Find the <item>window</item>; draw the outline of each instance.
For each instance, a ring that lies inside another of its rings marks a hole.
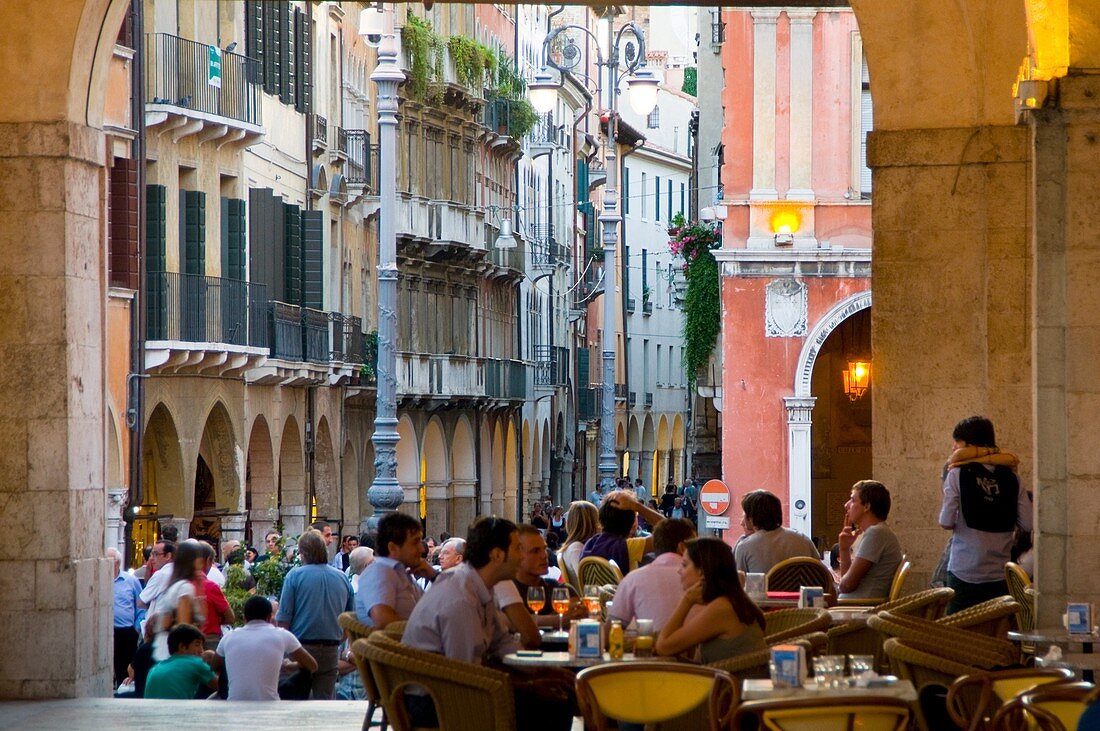
[[[660,213],[660,208],[661,180],[658,175],[655,179],[655,220],[659,222],[661,218]]]
[[[630,194],[630,173],[629,168],[624,167],[623,172],[622,191],[623,201],[622,205],[623,209],[623,216],[629,214]]]
[[[660,110],[658,105],[651,111],[647,117],[647,128],[652,129],[658,128],[660,124]]]
[[[861,38],[858,33],[853,33],[851,37],[852,60],[851,73],[851,146],[849,188],[846,198],[869,198],[871,194],[871,172],[867,165],[866,154],[866,145],[867,133],[873,128],[872,109],[868,69],[864,57]]]
[[[642,186],[641,203],[642,207],[641,214],[642,221],[647,219],[647,203],[646,184],[647,174],[642,171],[641,178],[641,188]]]
[[[860,165],[859,169],[860,183],[859,189],[862,198],[870,198],[872,185],[871,171],[867,164],[867,135],[873,126],[872,107],[868,68],[866,61],[864,58],[861,63],[860,86]]]
[[[686,191],[684,183],[680,183],[680,193],[679,212],[682,217],[685,213],[685,193]]]
[[[673,206],[672,197],[673,199],[673,182],[670,178],[667,183],[667,220],[671,221],[673,216],[672,210]]]

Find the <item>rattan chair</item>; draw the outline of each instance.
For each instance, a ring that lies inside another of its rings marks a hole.
[[[1005,566],[1006,581],[1010,595],[1016,600],[1020,607],[1017,617],[1017,623],[1020,631],[1029,632],[1035,629],[1034,619],[1035,615],[1035,594],[1030,577],[1017,563],[1007,562]]]
[[[414,731],[404,701],[405,691],[412,686],[424,687],[434,703],[440,729],[448,731],[515,731],[516,725],[512,686],[507,673],[451,659],[438,654],[412,649],[398,642],[384,632],[375,632],[367,640],[357,640],[352,647],[354,653],[367,659],[380,691],[382,704],[395,731]]]
[[[741,704],[734,715],[731,728],[740,729],[752,718],[759,719],[760,728],[770,731],[849,731],[853,729],[861,729],[883,731],[906,731],[910,717],[909,704],[904,700],[886,697],[842,696],[829,698],[793,698],[745,702]]]
[[[907,641],[913,640],[925,644],[942,645],[952,648],[964,648],[975,657],[976,663],[982,662],[988,665],[1010,666],[1019,663],[1019,649],[1011,642],[973,631],[905,615],[896,615],[890,612],[881,612],[868,617],[867,621],[869,626],[889,637],[895,637]]]
[[[1007,634],[1016,624],[1021,605],[1010,596],[1006,595],[983,602],[938,620],[942,625],[960,628],[994,637],[1005,638]]]
[[[403,635],[407,624],[407,620],[399,620],[390,623],[382,630],[386,635],[399,642],[403,639]]]
[[[778,644],[790,644],[802,646],[806,652],[808,666],[813,656],[824,649],[827,639],[823,632],[814,632],[799,637],[795,637],[770,644],[768,648],[709,663],[708,667],[722,670],[730,674],[739,688],[743,680],[753,678],[766,678],[770,676],[769,664],[771,656],[771,646]]]
[[[610,720],[641,724],[660,723],[681,717],[706,703],[707,724],[695,728],[727,729],[733,709],[738,701],[738,688],[729,674],[714,668],[662,662],[637,662],[628,664],[605,664],[582,670],[576,680],[578,702],[584,718],[586,728],[603,731],[613,727],[608,724]]]
[[[765,639],[769,645],[813,632],[820,632],[828,629],[832,621],[828,611],[824,609],[806,608],[788,608],[765,613]]]
[[[1097,692],[1094,684],[1077,682],[1051,684],[1023,693],[1002,705],[994,716],[990,725],[990,731],[1016,731],[1020,729],[1033,729],[1037,731],[1077,731],[1080,717]]]
[[[955,724],[968,731],[976,731],[987,727],[992,715],[1006,702],[1041,685],[1067,682],[1073,678],[1073,672],[1065,668],[1024,668],[973,674],[960,677],[949,688],[946,702],[948,712]],[[965,695],[968,701],[961,700]]]
[[[882,645],[886,637],[863,621],[846,622],[832,627],[827,631],[828,641],[828,654],[845,654],[874,655],[876,666],[880,671],[885,669],[885,658],[882,652]],[[877,614],[885,611],[896,615],[913,616],[924,619],[933,620],[942,616],[944,609],[954,595],[954,591],[949,588],[932,588],[885,603],[869,609],[870,613]]]
[[[802,586],[821,586],[826,595],[836,595],[835,583],[831,573],[820,560],[806,557],[795,557],[781,561],[773,566],[767,573],[765,579],[766,591],[799,591]]]
[[[608,586],[617,587],[623,576],[621,570],[610,563],[607,559],[596,556],[589,556],[581,559],[578,568],[578,580],[582,587],[587,585]]]
[[[368,701],[368,707],[362,729],[366,731],[373,725],[373,718],[375,711],[380,705],[380,696],[378,688],[371,673],[369,665],[365,658],[353,652],[352,656],[364,686],[365,693]],[[370,627],[360,622],[355,612],[344,612],[338,616],[338,623],[348,636],[350,643],[367,638],[374,630]],[[388,727],[388,720],[383,709],[379,731],[385,731]]]

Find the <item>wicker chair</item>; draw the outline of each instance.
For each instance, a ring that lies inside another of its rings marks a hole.
[[[976,731],[987,727],[991,716],[1006,702],[1041,685],[1067,682],[1073,678],[1073,672],[1065,668],[1024,668],[973,674],[960,677],[949,688],[946,702],[948,712],[955,724],[968,731]],[[960,700],[964,696],[969,696],[970,704]],[[972,701],[976,688],[977,702]]]
[[[407,624],[407,620],[398,620],[390,623],[382,630],[386,635],[399,642],[403,639],[403,635]]]
[[[831,623],[831,618],[827,610],[810,608],[790,608],[765,613],[765,639],[769,645],[813,632],[820,632],[828,629]]]
[[[1095,699],[1096,687],[1089,683],[1067,683],[1049,684],[1020,695],[1005,703],[994,716],[989,731],[1015,731],[1023,728],[1041,731],[1075,731],[1078,727],[1078,722],[1088,703]]]
[[[806,557],[795,557],[781,561],[773,566],[767,573],[765,580],[766,590],[771,591],[799,591],[802,586],[819,586],[823,588],[825,594],[835,596],[836,592],[835,582],[831,573],[820,560]]]
[[[1009,593],[1021,607],[1017,615],[1017,624],[1021,631],[1029,632],[1035,629],[1034,619],[1035,615],[1035,594],[1030,577],[1018,564],[1009,561],[1005,566],[1005,575]]]
[[[848,654],[871,655],[875,657],[876,667],[881,670],[885,669],[885,658],[882,652],[882,646],[885,638],[883,634],[871,627],[864,620],[847,622],[832,627],[827,631],[828,641],[828,654]],[[913,616],[924,619],[933,620],[942,616],[944,609],[954,595],[954,591],[949,588],[932,588],[879,605],[869,610],[873,614],[888,612],[897,615]]]
[[[769,664],[771,657],[771,645],[778,644],[793,644],[802,646],[806,651],[808,665],[812,657],[824,649],[827,639],[823,632],[814,632],[798,637],[794,637],[774,643],[770,643],[769,648],[710,663],[706,666],[725,671],[733,677],[739,689],[743,680],[751,678],[766,678],[770,677]]]
[[[965,629],[904,615],[895,615],[890,612],[881,612],[868,618],[868,626],[890,637],[896,637],[907,642],[914,641],[953,648],[963,648],[975,657],[976,661],[988,661],[988,665],[1010,666],[1018,663],[1020,658],[1018,648],[1007,640],[992,637]]]
[[[363,683],[368,702],[368,707],[362,729],[366,731],[373,725],[373,718],[375,711],[380,705],[380,694],[370,670],[369,664],[364,657],[353,652],[353,659]],[[370,627],[360,622],[355,612],[344,612],[338,616],[338,623],[348,636],[350,643],[367,638],[374,630]],[[380,725],[380,731],[386,731],[388,727],[388,721],[384,709]]]
[[[738,701],[738,688],[729,674],[713,668],[663,662],[639,662],[627,664],[604,664],[580,671],[576,681],[578,702],[584,717],[585,727],[598,731],[607,731],[610,719],[634,723],[655,724],[679,718],[701,706],[706,707],[706,723],[694,727],[714,730],[727,729],[732,712]]]
[[[623,576],[621,571],[604,558],[596,556],[589,556],[581,559],[578,568],[578,580],[582,587],[587,585],[608,586],[618,586]]]
[[[1006,595],[973,606],[938,620],[943,625],[961,628],[994,637],[1004,638],[1017,622],[1016,617],[1022,606],[1014,599]]]
[[[414,731],[404,701],[405,690],[411,686],[423,686],[434,703],[440,728],[449,731],[515,731],[516,725],[512,686],[506,673],[410,648],[401,644],[382,631],[353,644],[353,652],[366,658],[380,690],[382,704],[395,731]]]
[[[793,698],[746,702],[741,704],[734,715],[730,729],[743,728],[750,718],[758,719],[759,727],[771,731],[801,731],[808,728],[817,731],[848,731],[852,729],[874,729],[904,731],[908,727],[910,712],[908,703],[900,699],[884,697],[850,696],[829,698]]]

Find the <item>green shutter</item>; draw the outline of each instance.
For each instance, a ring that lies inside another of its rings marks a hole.
[[[181,210],[180,217],[181,230],[180,251],[181,273],[201,276],[205,275],[205,192],[181,190],[180,195]]]
[[[585,217],[585,258],[586,262],[590,258],[596,243],[596,237],[597,223],[593,204],[589,200],[581,204],[581,209]]]
[[[323,243],[324,215],[322,211],[302,211],[301,217],[302,281],[302,306],[319,310],[323,309]]]
[[[223,278],[241,281],[246,280],[245,261],[245,201],[222,197],[221,202],[221,266]]]
[[[579,200],[587,200],[589,196],[589,169],[588,162],[582,159],[577,161],[576,166],[576,198]]]
[[[289,85],[290,77],[290,67],[294,60],[292,35],[293,31],[293,17],[291,7],[286,3],[278,3],[279,65],[277,86],[279,99],[284,103],[292,102]]]
[[[277,91],[279,59],[278,55],[279,43],[277,16],[280,10],[279,3],[267,3],[257,0],[261,29],[261,37],[259,49],[262,54],[261,60],[263,71],[263,87],[266,94],[275,95]]]
[[[622,209],[623,215],[629,214],[630,198],[630,186],[629,169],[625,167],[623,168],[622,203]]]
[[[660,186],[661,180],[659,176],[655,177],[655,197],[654,202],[655,218],[656,222],[661,220],[661,204],[660,197],[661,193]]]
[[[589,389],[589,371],[590,349],[582,347],[577,349],[577,389],[578,402],[577,413],[578,419],[587,419],[591,417],[592,406],[591,401],[591,393]]]
[[[296,205],[283,203],[284,249],[284,291],[285,301],[290,304],[302,305],[302,260],[301,237],[300,208]]]
[[[146,337],[150,340],[163,340],[167,338],[167,306],[166,243],[166,187],[162,185],[146,185],[146,255],[147,267],[145,292],[140,295],[145,297],[146,319]]]
[[[296,11],[295,20],[295,34],[296,38],[295,51],[295,108],[301,113],[309,113],[312,108],[312,38],[310,16],[306,13]]]

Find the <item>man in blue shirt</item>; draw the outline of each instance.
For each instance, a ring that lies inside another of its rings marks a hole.
[[[360,577],[358,593],[355,600],[357,616],[362,623],[380,630],[392,622],[407,619],[423,593],[414,581],[414,576],[434,580],[436,572],[422,556],[422,527],[417,519],[404,513],[391,512],[379,520],[375,560]]]
[[[142,588],[139,580],[131,574],[121,571],[122,556],[116,549],[108,548],[107,555],[112,561],[114,577],[113,583],[114,603],[114,671],[115,687],[119,686],[128,676],[128,668],[136,649],[139,635],[136,628],[145,612],[136,605]]]
[[[343,637],[343,632],[338,623],[338,614],[354,609],[354,594],[349,579],[329,564],[323,535],[318,530],[308,530],[299,538],[298,549],[302,564],[289,572],[284,581],[276,620],[279,626],[288,629],[298,638],[302,645],[317,661],[318,667],[312,678],[312,699],[332,699],[338,675],[338,647]]]

